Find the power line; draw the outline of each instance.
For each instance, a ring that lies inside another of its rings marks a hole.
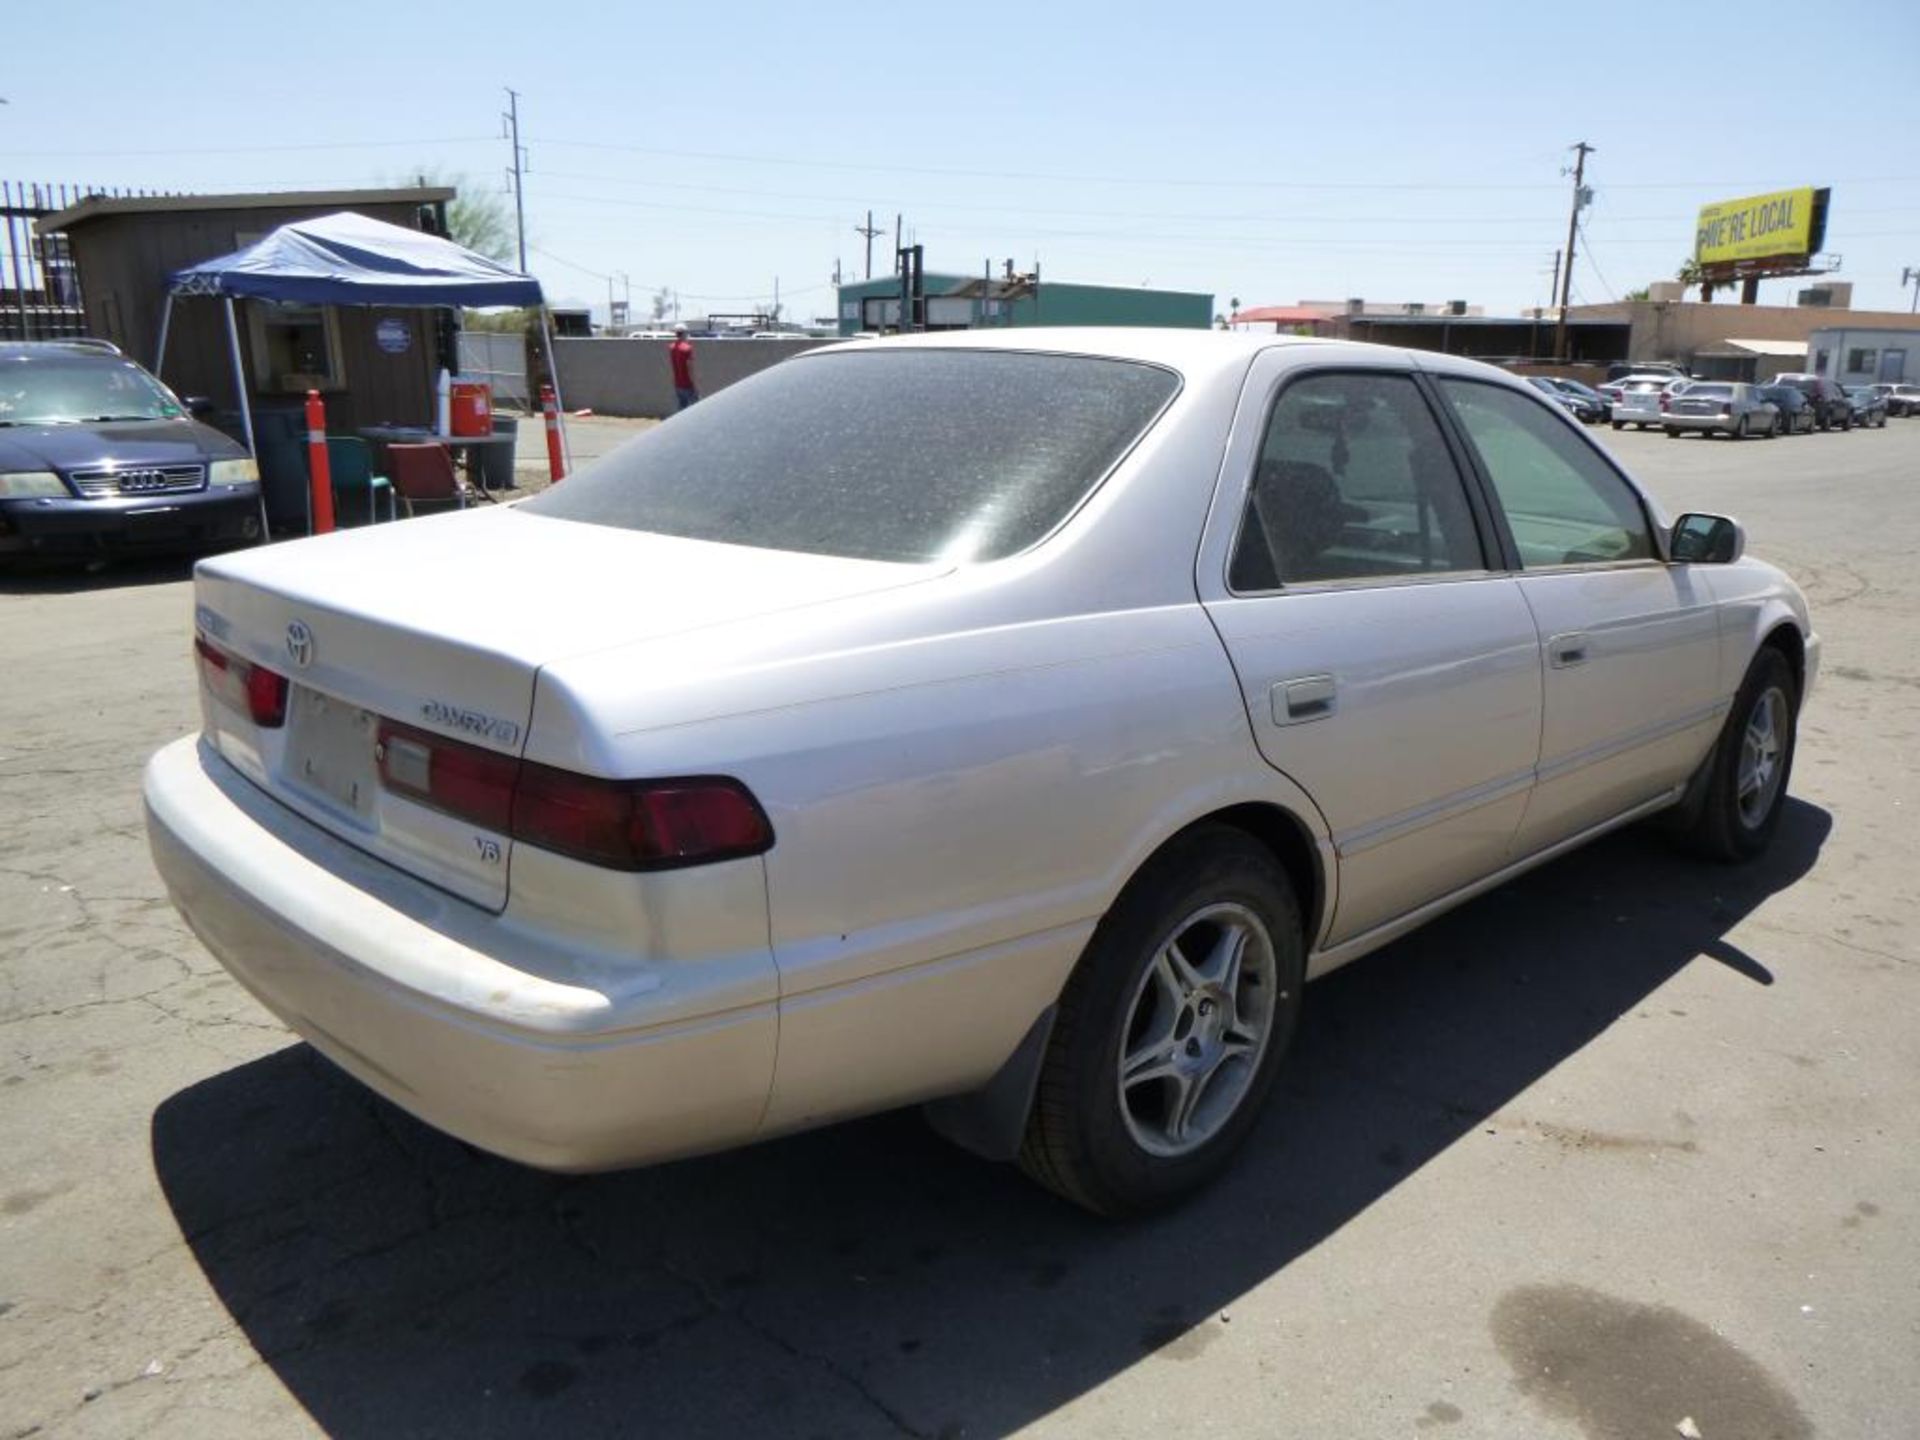
[[[539,137],[544,145],[716,162],[863,172],[907,173],[953,178],[1007,179],[1123,185],[1138,188],[1143,182],[1142,175],[1106,175],[1094,173],[1037,172],[829,160],[812,157],[760,155],[736,152],[697,151],[605,141]],[[1205,188],[1366,191],[1543,191],[1559,189],[1555,184],[1537,182],[1407,181],[1286,181],[1243,178],[1209,179],[1181,176],[1151,176],[1146,182],[1159,185]],[[1617,190],[1649,190],[1727,188],[1751,182],[1721,179],[1623,183],[1610,187]],[[1920,183],[1920,175],[1856,177],[1833,180],[1832,185],[1899,184]]]
[[[499,137],[457,136],[400,140],[365,140],[330,142],[311,142],[194,148],[167,147],[156,149],[88,149],[33,152],[35,160],[46,158],[79,158],[105,156],[172,157],[187,155],[214,155],[260,153],[275,153],[382,148],[410,148],[434,145],[491,143]]]
[[[1579,227],[1580,238],[1585,247],[1584,254],[1588,264],[1607,292],[1610,300],[1617,300],[1617,293],[1601,270],[1594,255],[1592,244],[1585,227],[1582,223]]]

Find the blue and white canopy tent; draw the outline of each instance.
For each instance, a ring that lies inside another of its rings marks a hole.
[[[286,224],[241,250],[185,268],[171,275],[160,326],[155,374],[164,362],[174,299],[207,296],[223,300],[242,425],[249,453],[257,453],[234,307],[235,298],[308,304],[427,307],[525,306],[538,311],[558,409],[559,381],[544,298],[538,281],[441,237],[345,211]]]

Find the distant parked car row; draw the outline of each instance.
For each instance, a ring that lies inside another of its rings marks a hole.
[[[1605,421],[1617,430],[1632,425],[1641,429],[1660,428],[1672,439],[1686,433],[1724,434],[1734,439],[1883,426],[1890,415],[1920,415],[1920,385],[1888,383],[1844,387],[1825,377],[1800,373],[1781,374],[1768,384],[1693,379],[1670,363],[1648,363],[1644,369],[1614,375],[1593,394],[1600,404],[1576,405],[1568,388],[1578,383],[1535,376],[1530,383],[1560,400],[1577,418],[1590,423]]]

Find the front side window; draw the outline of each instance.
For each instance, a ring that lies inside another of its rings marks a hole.
[[[1003,558],[1039,542],[1072,513],[1160,413],[1179,388],[1178,376],[1153,364],[1093,357],[999,351],[874,348],[792,359],[712,396],[624,445],[521,507],[551,517],[741,546],[896,562],[961,564]]]
[[[1342,373],[1302,378],[1284,388],[1270,416],[1229,573],[1231,588],[1243,592],[1268,590],[1280,585],[1479,570],[1485,564],[1467,495],[1436,420],[1413,381],[1406,376]]]
[[[1570,431],[1559,416],[1527,396],[1496,385],[1445,377],[1442,388],[1473,445],[1503,509],[1524,567],[1625,562],[1655,557],[1650,524],[1635,492],[1579,434]]]

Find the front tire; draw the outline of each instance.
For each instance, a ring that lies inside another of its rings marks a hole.
[[[1753,659],[1712,755],[1702,807],[1682,837],[1689,848],[1708,858],[1731,863],[1753,859],[1766,849],[1780,820],[1796,746],[1799,692],[1792,668],[1780,650],[1768,645]]]
[[[1296,1027],[1305,975],[1305,939],[1299,904],[1285,874],[1265,849],[1240,830],[1209,823],[1174,839],[1133,879],[1100,923],[1063,992],[1019,1159],[1028,1176],[1092,1212],[1114,1217],[1144,1214],[1172,1205],[1215,1178],[1227,1165],[1266,1104]]]

